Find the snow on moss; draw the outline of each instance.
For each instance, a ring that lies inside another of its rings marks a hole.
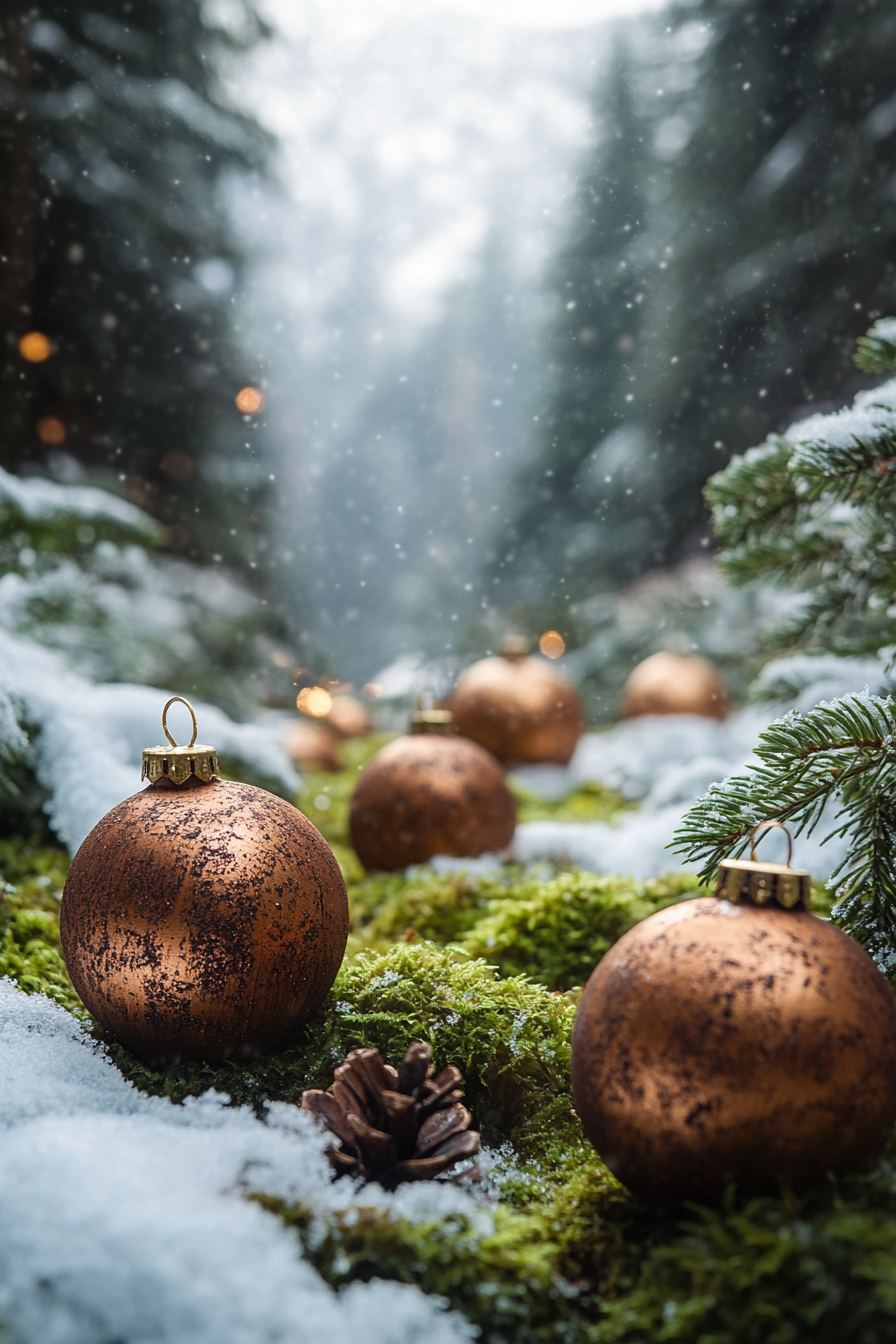
[[[400,1284],[355,1284],[337,1296],[302,1258],[294,1235],[245,1196],[258,1188],[329,1214],[347,1211],[359,1199],[351,1183],[332,1184],[320,1137],[294,1107],[273,1107],[266,1122],[212,1094],[177,1107],[165,1099],[144,1096],[122,1077],[74,1018],[39,995],[28,997],[4,979],[0,983],[0,1267],[0,1319],[12,1340],[52,1339],[59,1344],[98,1344],[113,1339],[137,1339],[166,1344],[261,1344],[265,1341],[326,1339],[335,1344],[408,1344],[423,1337],[435,1344],[459,1344],[473,1334],[462,1318],[444,1312],[442,1301]],[[389,1206],[411,1221],[437,1213],[482,1216],[470,1196],[448,1188],[431,1190],[424,1208],[415,1195],[397,1202],[376,1189],[364,1191],[364,1207]]]

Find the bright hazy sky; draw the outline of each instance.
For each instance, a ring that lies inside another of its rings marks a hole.
[[[530,27],[555,28],[572,27],[592,23],[601,19],[636,13],[661,7],[661,0],[440,0],[443,7],[485,15]],[[402,7],[412,9],[434,4],[433,0],[401,0]]]
[[[637,13],[661,7],[662,0],[364,0],[363,7],[370,16],[375,9],[385,14],[414,13],[437,9],[460,11],[531,28],[554,29],[575,27],[593,23],[602,19]],[[296,0],[278,0],[270,7],[279,12],[294,5]],[[342,4],[345,0],[331,0],[335,4]]]

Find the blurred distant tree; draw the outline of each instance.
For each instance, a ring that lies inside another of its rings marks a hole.
[[[258,39],[262,29],[249,8],[236,3],[226,29],[199,0],[97,0],[89,6],[67,0],[6,0],[0,19],[0,393],[3,407],[0,462],[10,470],[49,463],[65,478],[80,463],[93,477],[122,491],[164,521],[173,548],[190,556],[257,563],[249,519],[262,505],[261,469],[247,450],[257,418],[241,418],[233,398],[254,372],[237,353],[231,304],[241,265],[222,199],[229,175],[263,167],[268,141],[252,121],[224,105],[217,76],[219,58]]]
[[[594,112],[600,135],[583,174],[570,235],[555,267],[554,280],[557,308],[547,345],[554,387],[539,431],[540,450],[519,483],[520,506],[499,561],[532,581],[522,591],[531,602],[559,597],[566,575],[592,560],[601,532],[627,526],[625,486],[644,435],[628,422],[626,391],[633,367],[643,313],[639,256],[647,223],[645,131],[634,107],[631,61],[626,47],[619,42]],[[550,569],[550,592],[542,585],[546,569]]]
[[[669,215],[674,221],[674,265],[670,281],[679,297],[667,333],[681,360],[658,392],[650,417],[661,446],[660,469],[667,520],[665,546],[674,553],[703,518],[699,494],[709,472],[773,428],[784,427],[800,409],[833,398],[854,378],[852,351],[868,320],[892,309],[896,295],[896,65],[896,5],[869,0],[749,0],[704,0],[684,12],[711,24],[712,39],[701,60],[695,130],[671,176]]]
[[[620,303],[603,315],[607,333],[596,342],[595,396],[586,405],[592,433],[561,419],[545,454],[544,469],[554,468],[551,530],[566,542],[542,555],[542,567],[579,597],[676,558],[709,536],[700,492],[707,477],[730,457],[802,413],[861,383],[849,361],[855,339],[868,322],[896,305],[896,4],[863,0],[694,0],[675,11],[667,65],[682,74],[682,50],[691,45],[691,79],[679,79],[676,101],[653,68],[641,82],[640,115],[650,122],[651,153],[631,160],[630,173],[646,173],[646,216],[641,240],[631,253],[631,285],[644,295],[640,312],[641,339],[630,368],[609,354],[623,316]],[[622,398],[628,396],[626,420],[640,430],[629,437],[626,495],[591,507],[596,541],[582,563],[569,549],[582,513],[581,481],[566,465],[586,440],[596,444],[607,431],[607,409],[620,416]],[[615,204],[606,194],[594,212],[579,211],[593,247],[617,221]],[[553,346],[558,367],[554,406],[583,361],[572,342]],[[580,304],[589,291],[584,275],[570,296]],[[527,497],[519,517],[532,516]]]

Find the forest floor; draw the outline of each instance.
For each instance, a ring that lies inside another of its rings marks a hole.
[[[112,1041],[102,1042],[121,1074],[145,1094],[179,1103],[212,1090],[264,1118],[275,1103],[297,1104],[305,1086],[328,1087],[334,1067],[353,1046],[370,1045],[398,1064],[410,1039],[430,1040],[438,1068],[455,1062],[464,1074],[467,1102],[484,1142],[483,1181],[465,1204],[424,1217],[381,1198],[330,1209],[253,1188],[244,1197],[291,1231],[307,1260],[333,1289],[376,1280],[408,1284],[444,1299],[490,1341],[692,1342],[696,1344],[787,1344],[891,1341],[896,1333],[896,1155],[889,1149],[870,1174],[822,1182],[804,1195],[744,1200],[732,1189],[715,1209],[648,1210],[619,1185],[584,1139],[571,1100],[568,1044],[578,994],[600,956],[633,924],[667,904],[697,894],[697,880],[686,874],[640,881],[539,865],[506,864],[478,873],[423,867],[392,875],[366,875],[348,844],[348,805],[357,772],[380,742],[348,743],[341,773],[307,775],[297,803],[332,844],[347,880],[353,924],[345,963],[325,1004],[293,1041],[250,1065],[180,1065],[154,1071]],[[103,1039],[82,1008],[68,978],[59,945],[58,912],[68,861],[64,852],[43,840],[0,841],[0,970],[28,994],[43,993]],[[620,797],[596,785],[554,805],[521,798],[522,819],[607,820],[622,806]]]

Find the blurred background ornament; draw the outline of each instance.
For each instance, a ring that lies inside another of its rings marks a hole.
[[[172,698],[163,710],[163,726],[170,745],[144,750],[142,771],[150,786],[114,807],[93,829],[75,855],[64,890],[60,922],[63,950],[69,974],[84,1004],[110,1034],[141,1057],[155,1063],[185,1059],[250,1059],[288,1035],[322,1003],[342,962],[348,931],[348,898],[338,864],[322,836],[293,805],[259,788],[218,778],[215,748],[196,745],[196,719],[190,706],[194,734],[189,746],[177,746],[166,725]]]
[[[549,661],[529,655],[529,641],[520,636],[508,636],[503,643],[501,656],[487,657],[462,672],[448,700],[459,733],[485,748],[506,765],[568,764],[586,726],[583,708],[577,691]],[[550,657],[558,657],[563,637],[551,630],[542,637]]]
[[[331,683],[332,690],[320,685],[302,687],[296,698],[296,705],[301,715],[300,719],[287,721],[282,731],[281,742],[294,764],[301,769],[337,772],[342,768],[340,747],[346,739],[365,737],[372,731],[370,716],[365,705],[337,683]]]
[[[461,1072],[451,1064],[437,1075],[431,1062],[432,1048],[427,1042],[412,1042],[399,1071],[386,1064],[376,1049],[355,1049],[334,1072],[334,1085],[326,1091],[313,1089],[303,1092],[301,1104],[339,1143],[328,1146],[327,1155],[337,1174],[374,1180],[390,1191],[403,1182],[432,1179],[461,1161],[473,1157],[479,1149],[479,1133],[470,1130],[471,1114],[463,1105]]]
[[[341,739],[325,722],[300,719],[287,721],[282,731],[281,742],[293,763],[300,769],[319,770],[336,773],[341,769],[339,754]]]
[[[624,719],[655,714],[695,714],[724,721],[729,711],[729,699],[726,685],[713,665],[707,660],[698,656],[667,651],[661,651],[646,658],[634,668],[624,687],[620,715]]]
[[[370,715],[365,705],[351,694],[345,693],[333,694],[331,706],[323,721],[342,738],[358,738],[368,736],[372,730]]]
[[[494,757],[476,743],[454,735],[451,713],[443,709],[420,707],[411,719],[411,734],[389,742],[362,771],[351,801],[349,826],[352,843],[364,867],[372,871],[393,871],[443,855],[474,858],[484,853],[504,851],[512,841],[516,824],[516,802],[506,783],[502,767]]]
[[[631,930],[608,952],[589,979],[577,1011],[572,1044],[573,1092],[585,1133],[615,1175],[639,1197],[654,1204],[717,1199],[732,1182],[745,1194],[804,1188],[828,1172],[839,1174],[869,1166],[880,1152],[896,1120],[896,1004],[891,987],[864,949],[831,924],[809,913],[810,875],[785,865],[757,861],[754,848],[751,860],[723,860],[715,897],[691,900],[656,913]]]

